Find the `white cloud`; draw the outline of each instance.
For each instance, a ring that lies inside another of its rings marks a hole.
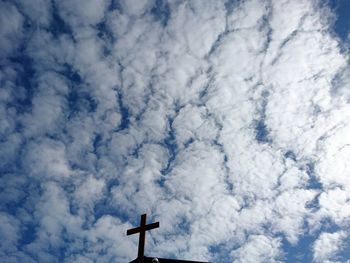
[[[150,7],[153,1],[146,0],[138,1],[133,0],[129,1],[127,0],[123,0],[119,2],[122,7],[122,10],[128,14],[130,16],[139,16],[143,15],[146,10],[146,9]]]
[[[343,241],[346,236],[346,232],[341,231],[340,232],[328,233],[323,232],[315,242],[314,247],[314,258],[315,262],[325,262],[329,260],[335,259],[334,257],[338,251],[342,250],[342,245]]]
[[[21,11],[25,13],[26,16],[30,17],[30,18],[36,25],[40,25],[46,27],[46,29],[49,25],[51,21],[52,4],[50,1],[40,0],[29,1],[16,1],[17,3],[16,4],[20,6]]]
[[[95,201],[102,197],[104,188],[105,186],[105,181],[96,179],[91,176],[89,176],[87,180],[86,178],[80,186],[79,186],[75,192],[76,198],[79,203],[80,206],[84,206],[86,205],[92,207]]]
[[[21,39],[23,35],[23,17],[21,14],[13,4],[5,2],[0,3],[0,39],[1,37],[0,50],[1,48],[0,55],[1,59],[3,59],[17,49],[20,43]]]
[[[315,216],[321,218],[327,218],[333,220],[337,224],[341,225],[345,224],[345,225],[349,224],[350,210],[349,197],[348,188],[344,189],[337,187],[329,190],[322,193],[319,198],[320,208],[319,213]]]
[[[286,237],[289,242],[296,244],[300,236],[303,232],[303,226],[305,218],[308,213],[306,206],[315,196],[317,192],[310,190],[299,189],[297,190],[286,191],[276,198],[276,202],[274,206],[274,212],[275,216],[271,219],[272,229],[278,232],[284,232]]]
[[[29,138],[45,134],[49,134],[51,135],[60,132],[65,118],[64,114],[66,106],[65,96],[67,95],[68,91],[67,83],[65,81],[60,75],[53,73],[45,73],[38,78],[38,91],[33,95],[31,113],[22,115],[22,122],[25,127],[24,135]]]
[[[69,163],[66,157],[65,149],[65,145],[61,142],[53,140],[47,139],[37,141],[33,141],[27,144],[26,149],[25,156],[23,164],[28,172],[35,177],[51,179],[63,180],[69,176],[72,173],[70,167]]]
[[[103,1],[91,0],[84,1],[78,0],[74,0],[72,1],[56,1],[56,5],[58,6],[59,12],[63,19],[73,28],[88,25],[94,25],[100,22],[104,18],[105,11],[108,6],[109,2],[108,0]]]
[[[238,249],[232,253],[236,262],[277,262],[282,262],[279,248],[281,245],[280,239],[276,238],[272,238],[267,236],[261,235],[252,235],[243,246]]]
[[[134,242],[130,239],[126,241],[124,237],[126,232],[126,229],[130,228],[130,225],[126,223],[122,223],[117,219],[110,216],[106,216],[99,219],[94,226],[94,227],[89,234],[88,237],[94,244],[91,251],[94,256],[95,260],[100,260],[107,261],[113,259],[119,262],[124,262],[130,259],[130,255],[136,250],[136,241],[134,238]],[[106,251],[105,255],[101,255],[102,251]]]
[[[321,9],[315,1],[267,1],[249,0],[234,4],[231,11],[223,1],[170,2],[168,20],[165,26],[150,14],[155,1],[119,1],[120,7],[109,11],[110,1],[56,1],[53,8],[48,1],[39,6],[1,4],[0,13],[11,14],[11,23],[1,24],[0,34],[5,36],[1,55],[6,56],[13,53],[24,35],[27,40],[23,51],[29,60],[7,63],[1,68],[0,113],[0,159],[6,175],[0,178],[8,187],[3,207],[12,202],[18,204],[14,209],[15,219],[6,212],[1,213],[8,239],[0,255],[10,262],[9,249],[23,262],[31,255],[34,261],[62,262],[129,261],[136,255],[137,237],[125,237],[125,230],[136,224],[139,214],[147,212],[150,218],[161,221],[161,228],[149,234],[147,253],[166,257],[174,255],[195,260],[210,260],[217,257],[212,253],[226,254],[225,262],[283,262],[283,248],[289,244],[296,246],[303,235],[314,235],[328,219],[342,230],[338,234],[322,234],[314,246],[315,260],[331,260],[337,245],[349,223],[349,181],[347,160],[349,156],[349,113],[347,83],[347,52],[341,52],[337,42],[328,31],[330,14],[328,9]],[[16,248],[23,227],[29,222],[37,226],[33,239],[18,252]],[[49,32],[54,7],[68,28],[64,34]],[[23,13],[39,25],[30,33],[22,31]],[[319,250],[320,244],[327,244],[329,250]],[[30,68],[30,76],[23,73]]]
[[[348,188],[350,187],[349,167],[347,162],[344,162],[350,154],[350,128],[347,124],[349,118],[348,115],[348,107],[344,106],[345,110],[336,113],[341,114],[341,121],[331,130],[326,134],[324,139],[320,145],[320,157],[317,168],[317,172],[320,176],[322,182],[325,186],[338,185]]]
[[[17,249],[17,245],[19,237],[20,239],[20,234],[19,223],[17,219],[12,216],[11,216],[6,213],[1,213],[0,216],[0,232],[2,237],[7,241],[2,243],[0,247],[2,256],[4,254],[10,254],[16,251]]]

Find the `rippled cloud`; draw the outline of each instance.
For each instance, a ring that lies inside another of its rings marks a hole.
[[[0,233],[5,241],[0,246],[0,260],[5,262],[128,262],[136,257],[137,237],[126,237],[126,230],[138,224],[140,214],[147,213],[150,220],[159,220],[162,227],[147,234],[146,255],[221,262],[333,262],[349,260],[350,186],[348,161],[350,154],[350,105],[348,51],[342,40],[335,35],[332,27],[337,16],[331,8],[318,1],[167,1],[163,0],[135,1],[99,1],[95,0],[51,1],[37,0],[30,3],[20,1],[6,1],[0,4],[0,116],[0,208]]]

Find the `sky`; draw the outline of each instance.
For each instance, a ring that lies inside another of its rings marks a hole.
[[[1,0],[0,8],[0,261],[5,263],[62,262],[127,262],[137,257],[138,236],[126,236],[126,229],[138,226],[141,214],[147,213],[149,222],[160,221],[160,228],[147,233],[145,255],[221,263],[238,262],[346,262],[350,259],[350,77],[349,61],[350,2],[346,0],[187,0],[50,0],[13,1]]]

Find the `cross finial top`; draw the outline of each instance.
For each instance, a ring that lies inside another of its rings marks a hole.
[[[142,214],[144,215],[141,215],[141,219],[140,226],[132,229],[127,230],[127,235],[131,235],[133,234],[140,233],[139,238],[138,255],[138,259],[141,263],[144,257],[145,236],[146,231],[157,228],[159,228],[159,222],[157,222],[146,225],[146,214]]]

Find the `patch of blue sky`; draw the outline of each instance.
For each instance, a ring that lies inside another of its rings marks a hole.
[[[63,68],[60,73],[66,77],[70,82],[73,87],[82,83],[82,79],[78,72],[73,69],[72,65],[65,63],[62,68]]]
[[[64,64],[60,72],[66,79],[69,84],[70,89],[67,97],[68,109],[68,113],[69,111],[68,117],[70,118],[74,116],[80,112],[95,112],[98,103],[92,97],[87,90],[85,90],[83,85],[83,81],[79,73],[80,72],[75,71],[72,66],[68,64]]]
[[[20,86],[18,87],[17,92],[13,92],[14,98],[8,106],[14,106],[19,113],[27,112],[31,109],[32,105],[32,100],[35,88],[34,80],[35,70],[33,65],[33,61],[30,57],[25,54],[24,50],[19,50],[17,53],[12,55],[9,59],[10,64],[5,65],[14,69],[19,73],[15,81],[16,86]]]
[[[68,113],[69,118],[70,118],[76,115],[77,113],[82,112],[95,112],[95,111],[97,107],[97,103],[89,93],[83,90],[79,90],[79,87],[74,87],[70,92],[67,98],[69,110],[69,115]]]
[[[209,247],[209,250],[213,257],[213,262],[227,263],[231,263],[232,261],[231,255],[230,254],[235,248],[229,243],[221,243],[219,244],[213,245]]]
[[[268,129],[263,118],[259,120],[255,123],[256,140],[260,143],[266,143],[270,142]]]
[[[349,11],[350,9],[350,1],[346,0],[329,0],[329,5],[331,8],[335,13],[336,17],[333,29],[334,29],[335,33],[344,41],[349,41],[350,25]]]
[[[104,20],[96,25],[96,27],[98,31],[98,37],[99,37],[106,41],[112,41],[114,38],[113,34],[110,31]]]
[[[239,0],[228,0],[227,2],[226,0],[225,6],[226,10],[228,13],[232,13],[234,9],[239,2]]]
[[[8,155],[5,151],[4,153],[0,153],[0,178],[2,175],[14,173],[20,170],[21,163],[21,159],[17,157],[19,156],[13,155]],[[5,136],[1,136],[0,134],[0,143],[7,140],[7,137]],[[17,128],[16,132],[20,132],[21,128]],[[20,149],[15,149],[16,152],[20,151],[18,150]]]
[[[285,158],[288,158],[294,161],[296,161],[296,156],[294,152],[290,150],[288,150],[284,155]]]
[[[168,133],[166,137],[161,144],[161,145],[167,149],[168,153],[168,160],[166,165],[161,171],[161,175],[166,175],[170,173],[172,169],[172,165],[176,157],[178,149],[178,146],[176,142],[176,135],[174,130],[172,126],[173,124],[174,118],[172,117],[168,117],[168,123],[169,129]]]
[[[283,261],[287,263],[302,262],[313,262],[313,246],[321,233],[324,232],[329,233],[333,233],[342,229],[329,219],[325,218],[322,222],[319,229],[310,232],[306,222],[305,223],[305,233],[302,234],[296,244],[292,244],[284,238],[282,240],[282,248],[284,253],[285,261]],[[337,253],[341,262],[349,258],[349,253],[341,250]]]
[[[128,128],[130,124],[130,114],[128,107],[124,104],[123,100],[123,96],[121,92],[118,93],[118,98],[119,108],[121,116],[121,120],[120,124],[118,128],[118,131],[124,130]]]
[[[107,197],[101,200],[95,204],[93,213],[94,215],[95,221],[99,220],[102,217],[107,215],[112,216],[118,218],[122,221],[125,222],[129,220],[130,222],[133,218],[129,218],[126,213],[119,208],[116,208],[112,203],[113,201],[107,195]],[[138,224],[138,221],[134,223]]]
[[[312,262],[313,255],[312,250],[312,246],[314,242],[317,238],[317,236],[313,234],[314,235],[305,235],[301,236],[297,244],[295,245],[290,244],[285,238],[282,238],[282,247],[284,254],[284,262],[288,263],[303,262]]]
[[[315,164],[314,162],[311,162],[307,163],[305,168],[306,172],[307,173],[309,177],[308,186],[309,189],[322,189],[322,185],[316,175],[315,170]]]
[[[348,236],[348,238],[347,236],[343,242],[343,246],[340,249],[339,253],[338,254],[339,258],[345,261],[350,259],[350,236]]]
[[[119,0],[112,0],[110,3],[109,8],[108,6],[108,11],[110,11],[117,10],[122,11],[122,7]]]
[[[169,4],[167,0],[156,0],[154,5],[152,9],[151,8],[151,13],[156,21],[158,21],[165,27],[167,24],[171,16],[171,12]]]
[[[52,10],[52,14],[50,26],[49,31],[54,37],[58,37],[64,34],[72,35],[72,30],[68,24],[62,19],[55,4],[54,3]]]
[[[33,213],[35,206],[35,199],[39,196],[40,188],[39,184],[32,179],[31,180],[24,175],[17,174],[16,176],[17,178],[10,177],[3,183],[0,177],[0,183],[5,188],[0,187],[0,190],[3,194],[0,195],[1,200],[0,205],[0,209],[4,212],[8,213],[16,218],[25,218],[22,223],[19,234],[18,247],[21,248],[26,245],[32,242],[36,239],[37,235],[38,223],[34,220]]]
[[[34,241],[37,237],[37,230],[39,226],[36,224],[32,222],[30,222],[28,223],[23,225],[21,231],[21,236],[18,242],[19,247],[22,247]]]
[[[271,138],[269,134],[269,130],[265,120],[266,118],[266,108],[268,101],[269,91],[265,90],[261,93],[261,101],[259,106],[258,107],[258,117],[255,121],[254,123],[255,135],[255,139],[260,143],[267,143],[271,142]]]

